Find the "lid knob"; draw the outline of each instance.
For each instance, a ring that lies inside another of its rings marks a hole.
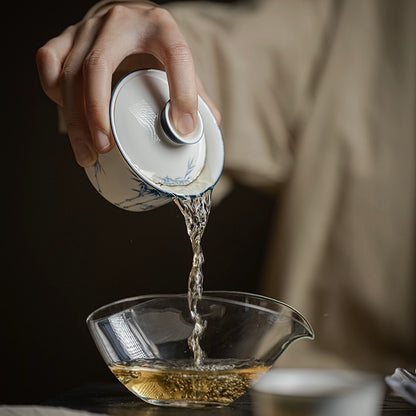
[[[164,132],[169,141],[177,145],[192,144],[196,144],[202,139],[203,135],[203,121],[198,110],[197,114],[196,128],[190,133],[185,135],[180,135],[174,128],[171,122],[169,114],[170,104],[170,99],[164,107],[161,112],[160,117],[161,125]]]

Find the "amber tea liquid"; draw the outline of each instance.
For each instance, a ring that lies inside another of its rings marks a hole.
[[[160,360],[151,361],[147,360],[126,362],[112,365],[110,369],[120,382],[124,384],[128,389],[148,402],[158,404],[168,404],[174,402],[176,406],[181,405],[185,406],[212,405],[227,405],[245,393],[256,378],[269,368],[255,361],[242,364],[235,360],[206,360],[202,366],[195,367],[192,362],[183,360],[164,362]]]

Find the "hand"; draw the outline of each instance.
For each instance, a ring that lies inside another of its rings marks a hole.
[[[218,121],[221,115],[206,95],[195,72],[192,56],[188,46],[175,21],[167,10],[148,3],[121,3],[108,5],[98,10],[93,16],[67,28],[58,36],[50,40],[37,51],[36,58],[41,85],[48,97],[61,106],[68,134],[77,163],[84,168],[95,163],[98,153],[106,153],[112,149],[114,142],[111,132],[108,112],[112,83],[115,79],[132,70],[151,67],[165,70],[167,74],[171,104],[171,118],[177,131],[183,134],[190,133],[194,128],[197,109],[197,93],[201,95],[211,108]]]

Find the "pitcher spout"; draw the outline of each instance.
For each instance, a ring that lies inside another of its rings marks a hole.
[[[312,340],[316,337],[314,331],[308,320],[298,311],[291,306],[282,302],[278,302],[279,306],[276,312],[279,316],[276,320],[274,331],[275,335],[275,343],[273,349],[269,354],[269,364],[273,365],[284,352],[293,342],[304,338]]]
[[[293,333],[291,339],[289,340],[289,344],[298,339],[303,338],[308,338],[312,340],[316,337],[313,329],[311,325],[307,319],[299,312],[294,309],[288,305],[285,305],[292,310],[293,314],[292,318],[294,323]]]

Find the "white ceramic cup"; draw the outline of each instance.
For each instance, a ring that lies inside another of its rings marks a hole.
[[[215,118],[206,103],[199,96],[197,126],[193,132],[185,136],[179,135],[172,126],[169,115],[169,92],[167,79],[164,71],[150,69],[134,71],[123,78],[113,90],[110,105],[110,122],[116,146],[108,153],[99,155],[96,164],[86,169],[87,176],[95,188],[103,197],[116,206],[131,211],[146,211],[170,202],[174,196],[191,196],[201,194],[214,186],[222,173],[224,161],[224,150],[221,132]]]
[[[384,384],[379,376],[375,374],[355,371],[315,369],[280,369],[276,368],[268,371],[254,386],[252,392],[254,411],[255,416],[375,416],[381,414],[381,405],[384,395]]]

